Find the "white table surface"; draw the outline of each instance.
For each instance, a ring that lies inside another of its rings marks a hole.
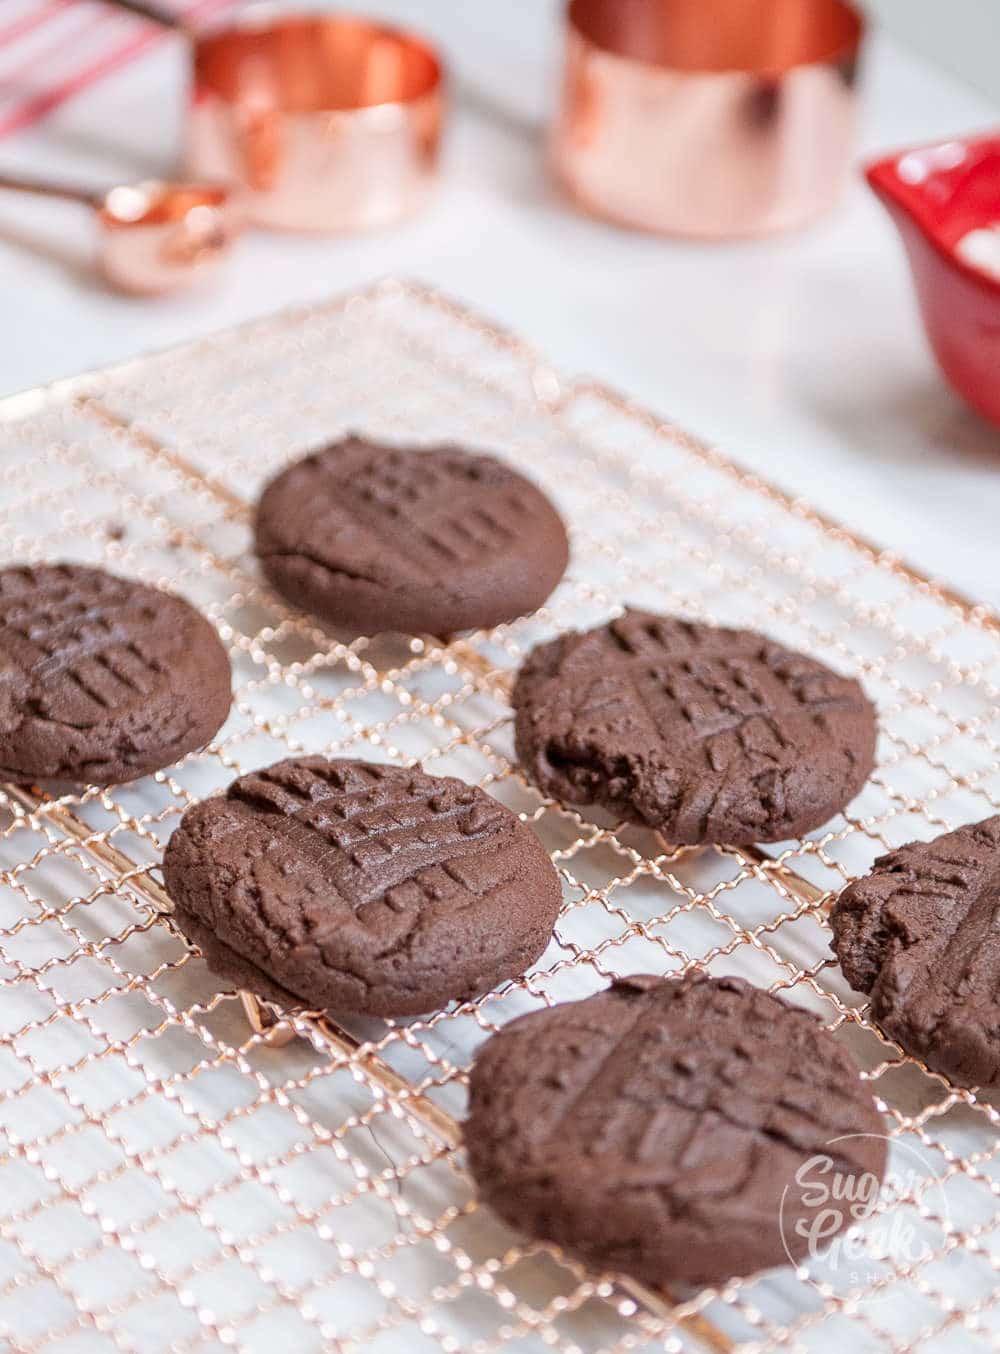
[[[89,267],[90,223],[78,209],[8,197],[0,203],[0,390],[14,391],[215,329],[288,304],[327,296],[390,273],[428,280],[528,337],[562,370],[595,375],[716,443],[742,462],[978,599],[1000,605],[1000,578],[993,541],[1000,510],[1000,434],[971,413],[943,386],[924,343],[901,250],[890,223],[858,180],[835,215],[807,233],[758,243],[707,246],[631,234],[575,215],[550,184],[535,128],[551,92],[557,28],[552,0],[513,0],[496,7],[451,0],[397,0],[378,5],[380,12],[420,21],[448,48],[453,70],[467,91],[455,111],[440,194],[428,212],[410,225],[378,236],[327,240],[257,235],[243,241],[225,276],[202,294],[151,301],[127,300],[105,292]],[[168,172],[177,135],[184,67],[183,46],[169,38],[136,64],[66,105],[46,122],[0,144],[0,164],[112,181]],[[869,49],[859,155],[1000,122],[997,106],[878,35]]]

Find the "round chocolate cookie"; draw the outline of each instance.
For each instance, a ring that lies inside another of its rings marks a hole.
[[[600,805],[619,817],[660,830],[671,844],[743,844],[796,838],[826,822],[860,790],[872,770],[876,737],[876,713],[858,683],[757,633],[709,626],[632,610],[607,625],[585,633],[570,633],[534,649],[519,672],[514,690],[517,754],[526,773],[544,793],[568,803]]]
[[[562,897],[558,876],[539,840],[510,811],[477,787],[410,768],[307,756],[239,777],[222,797],[211,798],[188,810],[167,846],[162,869],[180,929],[199,945],[212,969],[227,980],[283,1004],[384,1016],[417,1014],[481,994],[503,980],[519,975],[537,959],[550,939]]]
[[[265,488],[256,512],[256,550],[267,578],[290,602],[332,623],[366,634],[388,631],[445,635],[468,628],[487,628],[537,609],[563,576],[569,556],[565,529],[553,506],[533,484],[497,459],[451,447],[417,450],[379,445],[351,436],[290,466]]]
[[[1000,815],[923,842],[910,843],[876,860],[871,873],[843,890],[831,914],[835,953],[851,987],[870,995],[872,1017],[889,1038],[961,1087],[1000,1088],[1000,835]]]
[[[872,1205],[885,1169],[886,1147],[881,1119],[850,1055],[814,1017],[739,979],[637,977],[622,979],[598,996],[520,1017],[488,1041],[473,1065],[464,1142],[480,1194],[507,1222],[534,1237],[562,1245],[595,1267],[627,1273],[650,1285],[715,1283],[804,1257],[809,1247],[808,1230],[824,1210],[814,1185],[842,1172]],[[822,1219],[824,1241],[838,1230],[834,1211]],[[842,1228],[858,1221],[843,1204]]]
[[[0,570],[0,780],[59,787],[67,783],[107,785],[130,781],[167,766],[208,742],[226,719],[231,703],[231,672],[226,652],[213,626],[181,597],[80,564],[17,565]]]

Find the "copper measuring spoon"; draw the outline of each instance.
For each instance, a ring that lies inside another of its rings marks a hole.
[[[443,68],[433,47],[408,32],[347,13],[276,13],[273,6],[250,5],[225,24],[196,29],[150,0],[104,0],[118,8],[177,32],[189,42],[191,75],[185,159],[191,176],[235,185],[241,190],[250,222],[272,229],[323,232],[351,231],[389,225],[421,207],[435,179],[445,106]]]
[[[98,257],[102,273],[115,288],[135,294],[155,294],[194,284],[223,259],[241,226],[231,194],[220,186],[150,181],[132,185],[119,185],[107,190],[93,190],[79,185],[0,174],[0,189],[71,201],[87,206],[96,214],[100,229]]]

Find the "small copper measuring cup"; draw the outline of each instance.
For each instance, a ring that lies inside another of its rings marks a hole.
[[[627,225],[667,233],[709,238],[757,235],[804,224],[832,206],[848,172],[853,129],[857,64],[864,26],[861,14],[845,0],[569,0],[566,11],[566,61],[561,103],[551,138],[556,174],[586,211]]]
[[[217,185],[149,181],[133,185],[120,185],[107,190],[93,190],[82,186],[0,174],[0,189],[66,200],[88,206],[96,215],[100,227],[98,257],[101,270],[113,287],[135,294],[155,294],[194,284],[221,263],[241,227],[241,219],[229,192]]]
[[[191,174],[240,186],[250,221],[274,229],[331,232],[383,227],[422,207],[435,176],[444,114],[444,81],[440,59],[429,45],[409,33],[347,14],[276,14],[272,8],[250,6],[227,26],[196,31],[147,0],[109,0],[113,4],[183,33],[191,42],[191,81],[186,160]]]

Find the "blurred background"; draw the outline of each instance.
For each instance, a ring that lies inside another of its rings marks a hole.
[[[111,294],[94,273],[92,223],[75,208],[0,195],[0,291],[8,321],[0,335],[0,390],[12,391],[121,359],[284,306],[333,295],[388,274],[410,275],[436,285],[528,338],[561,370],[591,373],[720,446],[736,459],[979,598],[1000,603],[1000,580],[983,555],[1000,513],[1000,432],[968,409],[943,381],[927,347],[900,238],[859,172],[863,163],[894,149],[1000,127],[1000,27],[995,0],[870,0],[873,23],[863,62],[860,117],[850,182],[836,210],[808,229],[760,240],[708,243],[640,234],[580,214],[553,182],[545,149],[545,126],[556,98],[562,41],[559,0],[506,0],[499,6],[460,0],[340,0],[337,6],[409,24],[440,44],[450,70],[452,102],[439,187],[425,212],[390,231],[328,238],[251,233],[221,277],[203,289],[150,302]],[[0,19],[0,169],[60,174],[98,185],[169,173],[176,164],[184,118],[185,43],[91,0],[1,0]]]
[[[992,0],[915,0],[870,0],[869,11],[885,29],[946,69],[996,98],[1000,81],[1000,14]]]

